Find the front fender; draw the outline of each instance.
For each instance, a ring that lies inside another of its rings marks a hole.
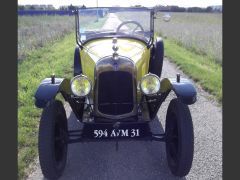
[[[55,83],[53,84],[51,80],[51,78],[45,78],[40,84],[35,94],[35,103],[36,107],[40,108],[44,108],[49,101],[55,98],[56,94],[60,92],[64,92],[68,94],[72,93],[71,92],[70,87],[70,81],[69,79],[59,78],[55,78]]]
[[[160,93],[154,96],[146,97],[146,98],[148,102],[149,114],[151,119],[154,119],[162,103],[164,102],[168,95],[171,90],[173,90],[178,98],[179,98],[181,102],[188,105],[192,104],[196,102],[197,98],[196,99],[197,94],[196,90],[193,85],[189,80],[182,78],[181,78],[180,82],[177,82],[176,79],[171,79],[173,78],[167,79],[169,78],[165,78],[161,80],[160,91]]]
[[[176,80],[177,79],[169,78],[164,78],[161,82],[161,88],[160,92],[163,92],[161,93],[171,90],[173,90],[179,99],[185,104],[190,105],[196,102],[197,98],[197,93],[195,88],[191,82],[188,79],[182,78],[181,79],[178,83]]]

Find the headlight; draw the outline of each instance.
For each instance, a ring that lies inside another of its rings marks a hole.
[[[153,74],[148,74],[146,75],[141,79],[140,84],[140,88],[143,94],[148,95],[152,95],[157,93],[158,91],[159,93],[160,87],[160,81],[159,77]]]
[[[88,76],[80,75],[78,75],[74,77],[71,81],[71,89],[73,94],[77,96],[82,97],[87,96],[90,92],[92,87],[91,84],[90,80],[86,77]]]

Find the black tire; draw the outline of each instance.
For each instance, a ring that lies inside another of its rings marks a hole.
[[[155,74],[159,77],[161,77],[163,63],[164,53],[164,45],[162,39],[159,37],[157,38],[151,53],[152,53],[152,58],[150,59],[149,66],[149,72]]]
[[[54,100],[49,102],[42,112],[39,129],[39,137],[38,141],[39,159],[43,175],[48,179],[58,179],[62,174],[64,170],[66,164],[67,154],[67,140],[68,136],[67,132],[68,128],[66,114],[62,102],[57,100]]]
[[[173,175],[180,177],[186,176],[189,172],[191,168],[192,164],[194,148],[194,138],[193,125],[191,116],[190,111],[187,105],[183,104],[179,99],[172,99],[168,107],[166,119],[166,126],[165,130],[166,134],[166,149],[168,165]]]
[[[82,74],[81,60],[80,55],[80,51],[79,47],[76,47],[74,53],[74,76]]]

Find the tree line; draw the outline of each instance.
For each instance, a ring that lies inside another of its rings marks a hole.
[[[222,6],[209,6],[205,8],[197,7],[188,7],[188,8],[176,6],[164,6],[158,5],[153,8],[158,11],[175,12],[209,12],[207,13],[214,12],[222,12]]]
[[[188,7],[188,8],[176,6],[166,6],[158,5],[153,8],[158,11],[175,12],[222,12],[222,6],[209,6],[205,8],[197,7]],[[73,10],[77,8],[86,8],[86,6],[85,5],[79,6],[74,6],[71,4],[67,6],[61,6],[57,9],[52,5],[18,5],[18,10]],[[142,7],[141,5],[137,5],[133,7]]]
[[[74,6],[71,4],[67,6],[61,6],[58,8],[56,8],[52,5],[18,5],[18,10],[73,10],[77,8],[86,8],[86,6],[85,5],[79,6]]]

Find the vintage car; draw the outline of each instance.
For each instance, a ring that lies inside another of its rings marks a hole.
[[[147,8],[88,8],[75,10],[76,32],[76,46],[74,54],[72,79],[62,78],[51,75],[40,83],[35,95],[35,105],[39,108],[43,108],[39,129],[39,156],[40,164],[44,177],[55,180],[61,176],[66,164],[68,144],[80,142],[100,141],[116,141],[116,148],[120,140],[162,141],[166,143],[166,152],[168,165],[173,175],[182,177],[188,174],[192,166],[194,143],[193,123],[188,106],[196,102],[196,90],[190,81],[181,77],[176,73],[176,77],[168,78],[161,77],[164,54],[163,40],[155,35],[154,24],[156,13],[153,9]],[[167,110],[166,119],[165,133],[156,134],[152,132],[149,123],[156,118],[159,108],[172,90],[176,96],[170,102]],[[78,122],[83,124],[83,128],[78,130],[69,130],[63,101],[68,102]],[[57,98],[59,94],[64,98]]]

